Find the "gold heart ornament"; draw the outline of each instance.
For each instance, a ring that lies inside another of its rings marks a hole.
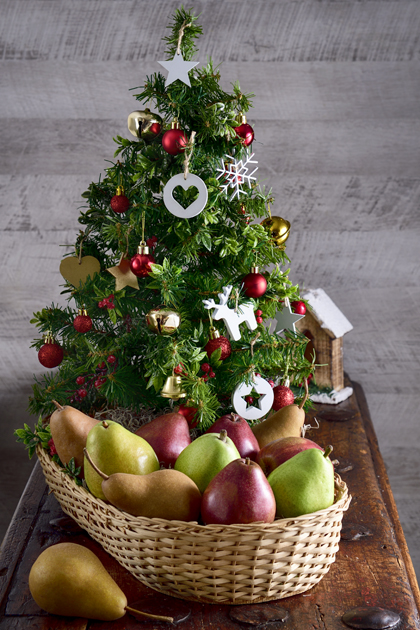
[[[60,266],[60,272],[64,279],[75,287],[79,287],[80,284],[84,284],[89,275],[92,279],[95,274],[100,272],[100,263],[94,256],[82,256],[79,262],[79,257],[74,256],[72,257],[67,257],[62,260]]]

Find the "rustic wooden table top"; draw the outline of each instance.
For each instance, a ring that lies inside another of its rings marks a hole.
[[[166,626],[163,622],[141,620],[129,614],[114,622],[92,621],[48,615],[39,609],[29,593],[28,576],[32,564],[43,549],[58,542],[70,541],[87,546],[96,553],[127,596],[129,605],[156,614],[173,616],[180,626],[186,630],[208,627],[229,630],[252,625],[262,627],[269,621],[269,628],[318,628],[333,630],[347,627],[342,620],[343,614],[357,607],[378,607],[400,614],[399,629],[420,629],[419,613],[420,595],[416,579],[363,392],[359,384],[353,384],[354,394],[350,399],[336,406],[318,405],[308,414],[314,427],[314,416],[319,422],[319,429],[310,431],[309,436],[322,445],[333,444],[337,471],[346,482],[352,497],[351,505],[343,520],[342,538],[336,560],[329,572],[315,587],[303,594],[268,603],[243,606],[206,604],[184,601],[160,594],[141,584],[93,541],[68,517],[64,515],[55,497],[49,494],[39,464],[35,466],[4,541],[0,558],[0,630],[40,629],[69,630],[127,630],[142,625],[145,630]],[[370,628],[382,626],[366,625]]]

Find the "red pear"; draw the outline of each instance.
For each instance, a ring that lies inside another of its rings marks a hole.
[[[178,413],[171,412],[157,417],[150,422],[140,427],[136,432],[136,434],[146,440],[152,447],[155,452],[160,463],[164,465],[166,468],[173,467],[179,455],[191,442],[188,423],[184,416]]]
[[[261,467],[264,472],[267,476],[277,467],[301,451],[311,448],[316,448],[324,452],[323,448],[314,442],[306,438],[293,436],[291,437],[285,437],[272,441],[261,449],[258,454],[256,461]]]
[[[227,435],[232,439],[242,458],[248,457],[254,461],[259,451],[259,444],[249,425],[246,420],[237,414],[233,413],[230,413],[219,418],[205,433],[219,433],[223,429],[227,430]]]
[[[201,506],[201,515],[205,524],[242,524],[258,522],[270,523],[275,519],[276,505],[274,494],[260,466],[248,458],[240,458],[232,461],[219,472],[210,482],[203,494]]]

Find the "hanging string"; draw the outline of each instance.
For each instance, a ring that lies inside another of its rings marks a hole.
[[[184,164],[184,179],[186,180],[188,176],[189,170],[189,163],[192,155],[195,136],[197,132],[193,131],[192,132],[185,151]]]
[[[120,265],[123,259],[127,257],[128,257],[129,243],[129,235],[131,231],[133,228],[133,226],[130,226],[125,236],[126,236],[126,248],[124,252],[121,255],[118,265]]]
[[[254,353],[254,345],[260,336],[261,333],[259,331],[254,338],[255,339],[252,339],[250,343],[251,351],[251,356],[253,359]]]
[[[82,246],[83,242],[89,234],[90,230],[87,230],[84,234],[80,242],[78,257],[78,262],[79,266],[81,264],[82,254]],[[76,252],[77,254],[77,249]]]
[[[143,210],[141,219],[142,223],[142,239],[140,244],[141,246],[145,246],[146,244],[144,239],[145,231],[145,210],[144,212]]]
[[[181,44],[185,29],[191,26],[192,24],[191,22],[189,23],[185,20],[180,29],[178,38],[177,49],[176,54],[179,55],[181,54]]]

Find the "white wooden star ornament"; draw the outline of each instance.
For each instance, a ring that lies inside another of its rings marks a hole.
[[[245,383],[240,383],[235,389],[232,395],[232,404],[237,414],[246,419],[251,420],[259,419],[268,413],[272,407],[274,400],[274,395],[272,387],[266,380],[259,376],[253,375],[253,381],[249,386]],[[248,405],[244,397],[250,395],[253,390],[260,396],[256,402],[258,406]]]
[[[296,334],[296,329],[295,325],[297,321],[298,321],[304,317],[304,315],[293,313],[291,308],[289,299],[286,297],[284,307],[282,311],[278,311],[275,316],[276,324],[276,328],[275,330],[276,334],[280,334],[287,329],[292,331]]]
[[[182,53],[175,53],[173,60],[161,61],[157,62],[164,67],[169,73],[166,79],[165,87],[167,87],[176,80],[180,80],[188,86],[191,87],[190,80],[188,74],[199,62],[190,62],[183,59]]]

